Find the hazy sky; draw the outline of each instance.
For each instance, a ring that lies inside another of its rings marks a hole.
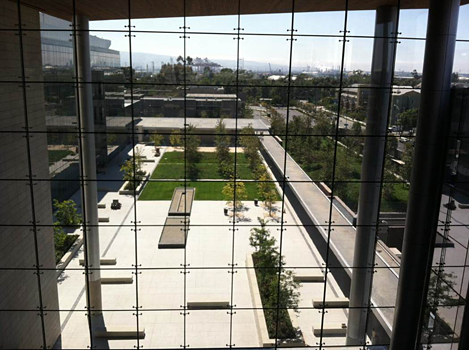
[[[236,61],[237,53],[237,44],[232,33],[237,26],[237,16],[216,16],[212,17],[187,17],[187,24],[191,32],[225,33],[228,35],[212,34],[188,34],[191,38],[186,40],[186,52],[188,56],[215,59],[228,59]],[[342,53],[342,44],[337,37],[298,37],[293,46],[293,67],[315,67],[326,68],[339,67]],[[245,60],[285,65],[289,64],[289,51],[290,43],[284,36],[242,35],[239,57]],[[299,34],[340,35],[339,31],[343,30],[344,12],[317,12],[315,13],[297,13],[294,17],[294,27]],[[175,56],[183,55],[183,40],[180,33],[133,33],[137,36],[132,39],[132,51]],[[241,15],[242,33],[257,33],[288,34],[287,29],[291,28],[292,14],[270,14],[266,15]],[[373,42],[373,38],[349,38],[345,48],[345,68],[349,70],[360,69],[368,71],[370,67]],[[414,69],[421,71],[425,44],[423,40],[401,39],[397,50],[396,70],[410,71]],[[469,5],[461,6],[458,30],[458,39],[468,40],[468,42],[457,42],[454,71],[469,73]],[[399,30],[403,37],[416,38],[426,38],[427,10],[400,10]],[[124,33],[99,32],[99,30],[124,30],[128,22],[123,20],[117,21],[95,21],[90,24],[92,30],[96,30],[93,35],[112,40],[111,48],[121,51],[129,51],[129,42]],[[373,36],[375,11],[349,11],[348,16],[348,28],[350,35],[363,36]],[[150,31],[179,31],[184,22],[182,18],[170,19],[141,19],[132,21],[135,30]]]

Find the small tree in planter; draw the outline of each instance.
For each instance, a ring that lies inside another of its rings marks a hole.
[[[234,204],[233,205],[236,216],[237,211],[241,209],[243,204],[242,201],[247,199],[247,194],[244,182],[236,181],[232,178],[229,182],[227,182],[222,191],[223,195],[224,195],[228,205]],[[236,193],[236,198],[234,197]]]
[[[294,281],[292,271],[286,271],[279,268],[285,265],[285,261],[278,251],[275,238],[270,236],[270,232],[266,228],[266,224],[265,220],[258,218],[261,227],[251,229],[250,244],[254,249],[253,258],[258,285],[269,335],[271,338],[286,339],[292,339],[297,337],[297,330],[293,327],[287,310],[292,309],[297,312],[299,297],[298,287],[299,283]]]
[[[57,221],[54,224],[54,242],[56,258],[56,263],[58,263],[62,257],[76,240],[79,235],[69,235],[64,231],[63,227],[70,229],[74,226],[82,225],[82,217],[77,213],[76,204],[73,200],[68,200],[61,202],[55,199],[54,200],[53,204],[56,211],[55,216]]]
[[[125,181],[129,181],[125,189],[130,190],[136,189],[144,177],[145,173],[142,169],[142,165],[143,163],[142,158],[142,154],[140,149],[136,148],[135,153],[135,162],[133,157],[132,157],[124,162],[119,170],[124,173],[123,178]]]
[[[161,145],[163,141],[163,136],[155,133],[151,137],[152,142],[154,142],[155,150],[155,154],[158,156],[160,152],[159,148]]]
[[[272,216],[272,212],[275,205],[277,201],[277,193],[275,189],[273,188],[270,189],[270,190],[263,194],[265,208],[266,206],[267,210],[268,208],[269,216]]]
[[[270,177],[268,176],[267,172],[264,172],[259,179],[258,186],[257,184],[259,196],[263,199],[265,207],[268,209],[270,216],[272,216],[272,211],[277,200],[277,192],[274,185],[271,181]]]
[[[177,148],[177,147],[181,146],[182,139],[181,138],[181,134],[179,130],[173,130],[170,136],[170,143],[173,147]]]

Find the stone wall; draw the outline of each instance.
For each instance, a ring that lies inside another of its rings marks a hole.
[[[38,257],[40,267],[55,269],[54,240],[52,226],[40,226],[36,236],[32,223],[34,218],[39,225],[52,225],[52,218],[47,148],[47,135],[41,132],[46,132],[44,102],[44,91],[42,83],[34,83],[42,80],[41,46],[39,31],[25,31],[23,37],[25,75],[28,81],[24,97],[21,81],[22,70],[17,7],[16,2],[3,0],[0,5],[0,182],[0,268],[0,349],[53,347],[60,334],[60,320],[58,310],[57,274],[52,270],[44,271],[38,276],[35,269]],[[23,29],[39,29],[39,11],[26,7],[21,7]],[[39,284],[41,288],[43,304],[48,311],[43,323],[39,314]],[[33,192],[29,184],[30,167],[34,178]],[[26,116],[31,133],[27,140],[25,131]],[[37,255],[36,250],[35,237],[37,238]],[[28,158],[28,139],[30,143]]]

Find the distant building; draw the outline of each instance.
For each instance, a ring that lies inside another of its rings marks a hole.
[[[412,88],[411,86],[393,86],[392,98],[391,121],[391,125],[396,125],[398,115],[406,110],[419,108],[420,100],[420,90]],[[365,109],[367,108],[370,89],[368,84],[354,84],[349,88],[345,88],[342,94],[343,107],[347,110],[354,110],[358,108]]]
[[[70,27],[70,22],[42,13],[40,13],[41,42],[42,52],[42,60],[43,66],[66,67],[73,66],[74,57],[73,54],[73,44]],[[91,67],[120,67],[120,52],[115,50],[109,49],[111,45],[111,41],[90,35],[91,57]]]
[[[392,99],[391,120],[391,125],[397,124],[397,119],[399,114],[407,110],[412,109],[418,109],[420,104],[420,90],[415,89],[405,86],[407,87],[396,87],[397,89],[393,91]]]
[[[244,103],[236,94],[226,94],[188,93],[185,100],[184,97],[144,97],[140,99],[138,108],[141,112],[141,116],[150,117],[183,117],[185,108],[185,116],[189,118],[203,117],[214,118],[223,116],[231,118],[239,117],[243,117]]]
[[[366,108],[368,103],[369,89],[367,84],[352,84],[351,88],[345,88],[342,93],[342,99],[344,107],[348,110],[353,110],[357,108]]]

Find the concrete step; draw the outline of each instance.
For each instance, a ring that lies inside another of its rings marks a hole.
[[[318,308],[322,309],[323,308],[348,308],[349,306],[349,299],[347,298],[326,298],[325,303],[323,299],[315,300],[313,298],[312,303],[314,308]]]
[[[107,327],[98,328],[93,332],[95,336],[99,338],[116,339],[141,339],[145,338],[145,329],[140,329],[137,331],[136,327],[126,326],[105,326]]]
[[[116,258],[101,258],[100,260],[100,264],[103,265],[116,265],[117,263],[117,262]],[[84,266],[85,261],[83,260],[85,259],[79,259],[79,264],[82,266]]]

